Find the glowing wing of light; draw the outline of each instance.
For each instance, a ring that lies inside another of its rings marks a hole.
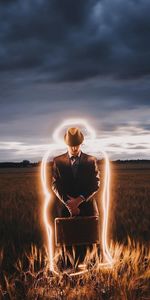
[[[89,150],[94,150],[98,155],[100,152],[104,155],[105,161],[105,167],[104,186],[102,198],[103,219],[102,224],[102,248],[103,254],[105,258],[105,262],[100,265],[112,265],[113,261],[112,257],[109,250],[108,241],[108,229],[109,215],[110,193],[110,169],[109,160],[106,152],[100,149],[100,141],[95,143],[96,133],[94,129],[90,126],[86,120],[80,119],[68,119],[63,122],[57,127],[53,134],[53,138],[56,144],[49,145],[49,149],[43,157],[41,165],[41,179],[43,190],[44,196],[43,215],[43,219],[45,226],[47,237],[47,244],[49,260],[49,267],[51,271],[54,271],[54,265],[53,260],[54,254],[53,235],[53,231],[50,218],[48,215],[48,207],[50,203],[51,199],[51,194],[49,191],[47,180],[47,164],[49,156],[55,153],[56,150],[60,149],[64,149],[64,143],[61,137],[61,132],[65,127],[80,124],[86,129],[87,133],[86,139],[88,146],[90,142]]]

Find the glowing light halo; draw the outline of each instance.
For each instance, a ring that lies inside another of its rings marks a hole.
[[[84,126],[85,126],[86,130],[90,133],[90,139],[95,139],[96,135],[96,134],[92,127],[88,124],[86,120],[80,119],[68,119],[64,121],[55,129],[55,130],[53,134],[53,137],[57,144],[58,143],[62,143],[62,138],[60,137],[60,133],[63,128],[67,126],[73,125],[80,124]]]
[[[105,164],[105,174],[104,187],[102,200],[103,216],[102,234],[102,238],[103,252],[105,258],[111,265],[113,262],[112,257],[109,250],[108,243],[108,235],[107,237],[108,229],[109,212],[110,196],[110,171],[109,160],[107,155],[106,152],[102,151],[103,154],[105,158],[106,163]]]
[[[56,146],[52,145],[43,157],[41,165],[41,180],[44,194],[45,198],[44,197],[43,216],[43,220],[45,225],[47,236],[48,251],[49,265],[50,270],[58,274],[54,269],[54,265],[53,260],[54,256],[53,237],[53,230],[47,215],[48,206],[50,203],[51,198],[51,194],[49,191],[47,183],[47,172],[46,167],[48,159],[50,155],[54,151],[60,149],[59,147],[62,146],[64,149],[64,143],[60,137],[60,133],[62,129],[66,126],[74,125],[79,124],[83,125],[90,134],[90,140],[94,141],[96,137],[96,133],[94,129],[88,124],[86,120],[80,119],[68,119],[61,123],[56,129],[53,134],[53,138],[56,142]],[[103,217],[102,226],[102,248],[103,254],[105,258],[105,263],[99,263],[99,266],[107,266],[111,267],[113,263],[113,260],[109,250],[108,243],[108,217],[109,211],[110,195],[109,191],[110,177],[110,171],[109,160],[107,155],[105,151],[101,149],[98,150],[104,155],[105,161],[105,167],[104,186],[102,200]],[[72,276],[85,273],[87,270],[83,271],[79,271],[69,275]],[[97,150],[101,146],[97,145]],[[93,142],[92,147],[93,149]],[[62,145],[63,142],[63,147]]]
[[[43,157],[41,167],[41,177],[43,189],[44,194],[45,198],[43,209],[43,220],[45,225],[47,236],[48,254],[49,258],[50,270],[53,271],[54,271],[54,267],[53,262],[54,253],[51,241],[52,241],[53,235],[52,228],[48,221],[47,211],[49,203],[51,196],[51,195],[47,187],[47,183],[46,168],[46,164],[49,156],[49,152],[51,151],[47,151],[45,155]]]

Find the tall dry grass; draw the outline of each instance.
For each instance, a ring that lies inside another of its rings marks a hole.
[[[88,260],[89,272],[73,278],[65,274],[51,274],[48,269],[47,258],[44,242],[44,231],[43,222],[41,216],[43,196],[41,188],[39,168],[13,169],[0,169],[0,279],[0,299],[72,299],[107,299],[122,300],[126,299],[139,300],[150,299],[150,261],[149,244],[150,220],[149,216],[150,210],[150,168],[131,168],[112,165],[111,170],[112,175],[111,182],[110,233],[110,249],[115,262],[112,269],[98,267],[99,260],[95,251],[87,255],[86,259]],[[100,198],[103,184],[103,169],[101,169],[101,183]],[[96,263],[93,269],[91,268],[94,256]],[[54,216],[58,208],[54,206],[53,211]],[[58,253],[57,260],[62,254]]]
[[[142,245],[135,243],[128,239],[128,245],[125,246],[118,243],[111,243],[110,247],[111,253],[114,259],[114,265],[109,268],[100,267],[99,264],[100,261],[95,250],[91,253],[87,253],[85,260],[90,265],[87,273],[72,277],[64,272],[57,274],[51,273],[48,268],[48,261],[46,253],[44,250],[39,250],[36,246],[32,246],[30,252],[24,253],[22,257],[17,260],[15,266],[15,272],[11,275],[4,272],[1,278],[0,293],[1,297],[8,297],[5,299],[28,299],[32,300],[39,299],[66,299],[70,300],[77,299],[98,300],[96,299],[139,300],[150,299],[150,251]],[[93,266],[92,264],[94,256],[96,258]]]

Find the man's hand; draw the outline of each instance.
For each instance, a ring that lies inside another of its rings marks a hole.
[[[75,216],[79,215],[80,211],[80,209],[76,207],[72,207],[72,204],[71,206],[68,202],[66,206],[68,208],[70,215],[71,216]]]
[[[66,203],[71,215],[72,215],[74,216],[79,215],[80,211],[81,210],[77,207],[79,206],[82,201],[83,203],[83,198],[79,196],[75,198],[68,195],[67,195],[69,199]]]

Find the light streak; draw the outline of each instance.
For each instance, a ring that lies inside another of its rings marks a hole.
[[[49,266],[51,271],[54,271],[53,260],[54,253],[53,250],[52,242],[53,234],[52,227],[48,221],[48,217],[47,212],[49,203],[51,198],[51,194],[49,192],[47,188],[47,184],[46,169],[46,163],[49,156],[49,150],[44,156],[42,160],[41,169],[41,175],[43,190],[45,198],[44,200],[43,213],[43,220],[44,222],[47,235],[47,241],[48,251],[49,261],[50,265]]]
[[[88,121],[81,119],[77,119],[77,118],[75,119],[68,119],[62,122],[60,126],[56,128],[56,129],[53,134],[53,137],[56,142],[57,143],[61,143],[62,145],[62,138],[60,137],[60,133],[62,129],[68,126],[73,125],[80,124],[86,128],[87,132],[87,134],[89,134],[90,138],[90,140],[94,140],[96,137],[96,133],[93,129],[87,122]],[[88,140],[88,135],[87,137]]]
[[[49,220],[48,211],[48,207],[51,202],[51,194],[49,191],[47,181],[47,163],[49,156],[55,153],[60,148],[64,149],[64,142],[60,136],[61,131],[66,127],[78,124],[80,124],[86,128],[88,136],[87,136],[85,144],[87,144],[89,151],[94,150],[95,153],[95,146],[97,155],[100,151],[104,155],[105,161],[105,166],[104,187],[102,197],[103,220],[102,221],[102,250],[105,260],[103,263],[99,263],[99,266],[112,266],[113,260],[111,254],[109,250],[108,241],[108,228],[109,216],[110,194],[110,170],[109,159],[107,154],[104,150],[100,149],[101,142],[96,139],[96,132],[88,123],[86,120],[80,119],[68,119],[61,123],[56,129],[53,134],[53,138],[56,144],[51,144],[48,150],[43,157],[41,165],[41,179],[43,190],[44,196],[43,215],[43,219],[45,226],[47,238],[47,243],[49,263],[49,267],[51,271],[55,272],[54,264],[53,260],[54,260],[53,229],[51,223],[53,222]],[[76,274],[82,273],[83,271],[79,272],[70,274],[70,276],[74,276]]]

